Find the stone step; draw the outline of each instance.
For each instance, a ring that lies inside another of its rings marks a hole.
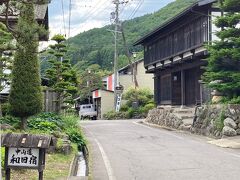
[[[193,114],[187,114],[185,115],[181,115],[179,116],[183,119],[188,119],[192,118],[193,120],[194,116]]]
[[[188,119],[184,119],[182,120],[184,125],[192,125],[193,123],[193,118],[186,118]]]
[[[178,109],[173,111],[175,112],[173,113],[182,113],[180,114],[185,113],[190,113],[194,114],[195,110],[196,109]]]
[[[174,115],[181,119],[193,119],[194,118],[194,114],[190,113],[185,114],[173,113]]]
[[[195,110],[187,109],[178,109],[173,111],[176,113],[193,113],[194,111]]]

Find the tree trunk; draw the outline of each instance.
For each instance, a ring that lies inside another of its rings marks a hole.
[[[131,61],[131,57],[126,41],[125,35],[123,30],[123,26],[121,24],[121,31],[123,39],[123,41],[126,53],[127,59],[128,57],[129,64],[131,68],[133,78],[131,79],[133,80],[135,89],[138,88],[138,82],[136,76],[136,68],[134,66],[134,62]]]
[[[59,93],[57,93],[56,107],[56,113],[59,114],[61,113],[61,94]]]
[[[1,102],[0,105],[0,117],[4,116],[2,115],[2,111]]]
[[[27,128],[27,117],[22,117],[21,120],[21,128],[20,126],[21,130],[26,130]]]

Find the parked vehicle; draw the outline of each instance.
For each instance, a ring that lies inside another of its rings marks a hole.
[[[94,120],[98,119],[97,118],[97,112],[95,106],[92,104],[83,104],[85,105],[80,105],[79,114],[80,119],[88,118]]]

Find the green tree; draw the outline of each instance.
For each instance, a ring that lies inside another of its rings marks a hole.
[[[210,56],[208,59],[208,64],[206,73],[204,75],[204,80],[209,83],[210,87],[211,87],[223,93],[226,97],[229,100],[240,96],[240,29],[238,25],[240,21],[240,0],[220,0],[219,3],[221,10],[224,11],[223,15],[217,18],[215,25],[222,29],[216,33],[220,40],[214,42],[209,48]]]
[[[103,71],[98,64],[95,64],[91,65],[84,71],[79,75],[79,92],[81,99],[90,98],[92,91],[103,87],[102,78],[103,76],[107,75],[108,71]]]
[[[48,77],[50,81],[50,85],[57,93],[57,99],[56,103],[57,109],[57,113],[60,113],[62,107],[61,107],[63,102],[68,103],[72,103],[74,94],[77,92],[77,83],[78,85],[77,79],[76,72],[71,65],[70,60],[68,59],[64,59],[64,56],[67,51],[65,43],[64,45],[65,38],[63,35],[57,34],[51,39],[57,43],[53,45],[50,45],[51,50],[48,52],[53,55],[52,56],[49,60],[50,68],[46,69],[46,73],[47,79]]]
[[[12,81],[9,100],[11,107],[11,111],[13,115],[21,118],[21,129],[26,129],[27,125],[27,117],[36,114],[42,110],[42,94],[40,74],[38,58],[38,37],[39,27],[34,17],[34,6],[32,1],[28,1],[27,3],[21,3],[19,4],[21,12],[19,17],[17,26],[15,31],[16,33],[15,35],[17,43],[17,49],[14,56],[14,61],[12,73]]]
[[[10,51],[14,49],[14,47],[12,44],[13,37],[12,37],[11,33],[9,33],[6,27],[3,23],[0,22],[0,91],[2,91],[6,84],[9,80],[9,74],[8,74],[4,72],[6,69],[10,69],[12,64],[12,60],[9,55],[11,55],[12,52]],[[1,103],[0,101],[0,117],[2,116]]]

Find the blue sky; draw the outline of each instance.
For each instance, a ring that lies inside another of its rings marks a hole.
[[[71,20],[70,37],[74,36],[84,31],[94,28],[102,27],[106,25],[111,23],[110,20],[110,13],[115,10],[115,5],[113,4],[113,0],[72,0],[71,11]],[[120,0],[120,2],[128,2],[120,5],[120,20],[125,20],[144,15],[145,14],[155,12],[174,0]],[[50,29],[50,36],[59,33],[69,35],[68,31],[69,23],[69,4],[70,0],[52,0],[49,6],[49,13],[50,23],[49,21]],[[62,6],[62,1],[63,3],[63,9]]]

